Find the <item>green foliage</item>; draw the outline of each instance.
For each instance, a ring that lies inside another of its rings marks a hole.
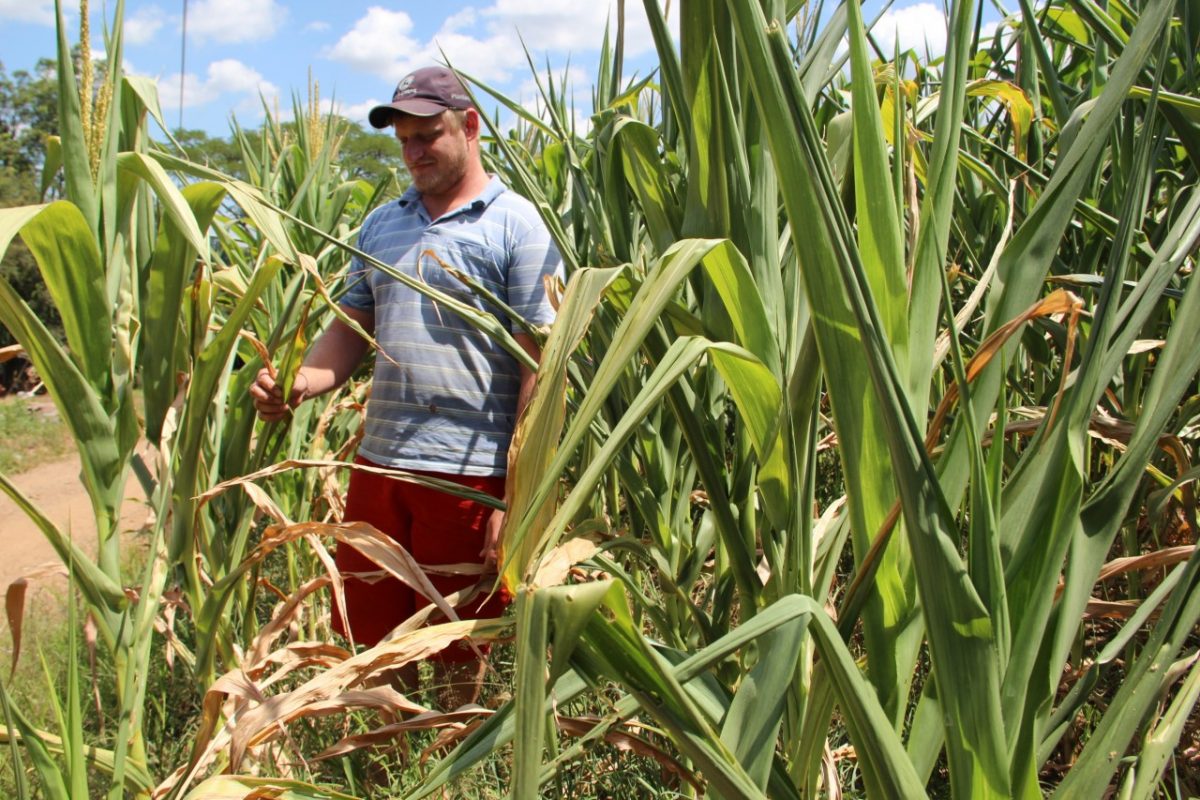
[[[364,180],[372,185],[389,178],[396,180],[403,161],[401,149],[389,130],[381,131],[368,130],[347,120],[339,120],[337,124],[340,137],[334,157],[342,175],[348,180]],[[228,138],[211,137],[203,131],[194,129],[176,130],[171,134],[181,150],[191,161],[230,176],[245,180],[250,176],[243,156],[247,152],[260,153],[263,143],[264,130],[245,131],[235,127],[234,133]],[[296,122],[279,123],[279,130],[295,138],[297,131]]]
[[[0,197],[8,203],[14,196],[5,188],[9,181],[26,179],[40,171],[44,158],[46,137],[56,135],[58,128],[55,74],[55,61],[41,58],[31,73],[20,69],[10,76],[0,62],[0,172],[4,182],[0,182]]]
[[[842,790],[874,797],[1152,794],[1178,754],[1200,687],[1194,631],[1200,616],[1200,555],[1162,540],[1194,535],[1199,308],[1200,172],[1191,93],[1200,28],[1170,0],[1144,0],[1110,13],[1079,3],[1026,11],[1008,34],[977,42],[975,4],[952,2],[947,56],[930,65],[905,52],[879,60],[855,7],[822,18],[798,4],[684,0],[678,48],[656,3],[644,3],[661,62],[654,82],[624,79],[621,31],[603,53],[590,129],[576,130],[559,80],[543,80],[543,117],[492,91],[519,122],[488,140],[488,166],[534,202],[562,250],[569,278],[544,350],[507,497],[502,575],[518,597],[515,618],[414,628],[355,655],[331,639],[324,536],[368,550],[387,572],[421,581],[401,551],[375,531],[337,525],[337,472],[353,447],[366,388],[359,380],[271,425],[256,423],[244,390],[261,365],[286,372],[331,317],[351,255],[393,273],[352,246],[363,217],[395,187],[388,172],[356,166],[355,131],[295,99],[292,118],[219,142],[188,132],[189,159],[147,150],[141,121],[157,112],[152,96],[110,73],[116,106],[99,158],[87,148],[64,36],[58,64],[65,201],[3,211],[0,236],[26,240],[66,325],[64,349],[6,282],[0,282],[0,316],[33,355],[78,443],[102,534],[94,563],[43,520],[43,531],[70,561],[113,668],[115,730],[93,758],[112,797],[159,782],[175,798],[218,791],[330,798],[338,769],[294,765],[342,759],[346,790],[423,797],[492,774],[521,799],[565,786],[601,741],[654,760],[680,779],[663,794],[796,798]],[[388,674],[467,632],[485,644],[515,630],[513,695],[495,694],[492,709],[443,714],[390,687]],[[151,749],[155,635],[169,615],[185,616],[172,643],[200,706],[189,753]],[[114,493],[133,471],[151,486],[158,516],[142,574],[123,568],[111,523]],[[48,792],[82,773],[78,685],[63,708],[64,771],[45,733],[24,742]],[[396,764],[358,751],[428,740],[436,726],[447,726],[427,772],[387,775]],[[417,280],[396,277],[512,348],[505,326]],[[143,431],[162,454],[152,466],[133,460],[132,441]],[[850,742],[855,766],[832,764],[831,746]],[[129,399],[137,378],[146,403],[144,430]],[[846,36],[850,78],[829,62]],[[256,770],[288,778],[212,774]],[[629,782],[613,793],[649,797]]]

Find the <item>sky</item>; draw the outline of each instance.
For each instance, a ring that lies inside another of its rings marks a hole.
[[[261,96],[288,113],[294,92],[305,98],[309,72],[318,84],[323,108],[334,102],[340,114],[364,125],[369,107],[387,100],[399,79],[415,68],[446,59],[457,68],[488,83],[531,108],[537,95],[523,45],[528,48],[540,71],[569,77],[581,115],[587,113],[605,26],[612,19],[616,3],[600,0],[426,0],[382,5],[356,0],[285,2],[281,0],[125,0],[125,71],[156,79],[167,125],[203,129],[211,135],[228,136],[232,115],[242,127],[256,127],[263,119]],[[52,57],[55,51],[54,0],[0,0],[0,61],[9,72],[31,68],[40,57]],[[902,45],[940,54],[945,46],[945,22],[940,2],[898,0],[874,30],[884,43],[898,35]],[[648,74],[656,61],[642,2],[627,0],[626,76]],[[91,45],[94,53],[104,53],[103,23],[115,11],[115,0],[90,0]],[[64,9],[70,41],[79,40],[78,0],[65,0]],[[879,0],[869,0],[865,12],[879,6]],[[681,0],[673,0],[670,13],[675,16]],[[182,37],[186,1],[186,49]]]

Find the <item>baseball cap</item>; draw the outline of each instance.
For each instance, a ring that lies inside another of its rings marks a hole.
[[[388,128],[395,112],[424,117],[434,116],[448,109],[464,109],[473,107],[470,96],[453,71],[442,66],[432,66],[416,70],[402,78],[394,91],[391,103],[376,106],[370,110],[368,117],[370,124],[377,129]]]

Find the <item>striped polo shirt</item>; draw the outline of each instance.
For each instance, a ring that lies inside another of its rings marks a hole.
[[[506,473],[508,449],[514,427],[519,384],[519,363],[485,334],[474,329],[454,312],[358,260],[352,264],[344,305],[375,314],[375,338],[379,345],[360,455],[376,463],[393,467],[465,475],[501,475]],[[442,261],[468,274],[525,319],[538,325],[551,323],[554,315],[545,295],[543,276],[562,273],[561,259],[533,204],[506,188],[494,175],[477,199],[431,220],[415,188],[371,214],[362,227],[357,247],[402,272],[499,318],[512,331],[511,320],[443,269],[426,251],[431,251]]]

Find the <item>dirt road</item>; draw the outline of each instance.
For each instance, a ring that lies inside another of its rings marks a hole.
[[[88,552],[94,554],[96,549],[96,533],[91,504],[79,475],[79,463],[76,457],[40,466],[11,478],[12,482],[63,532],[70,535]],[[0,491],[0,594],[5,591],[11,582],[48,563],[60,563],[58,556],[41,531],[12,501],[6,494]],[[127,483],[125,497],[121,510],[120,527],[122,533],[140,528],[147,517],[146,500],[139,483],[132,475]],[[51,585],[63,585],[61,579]]]

